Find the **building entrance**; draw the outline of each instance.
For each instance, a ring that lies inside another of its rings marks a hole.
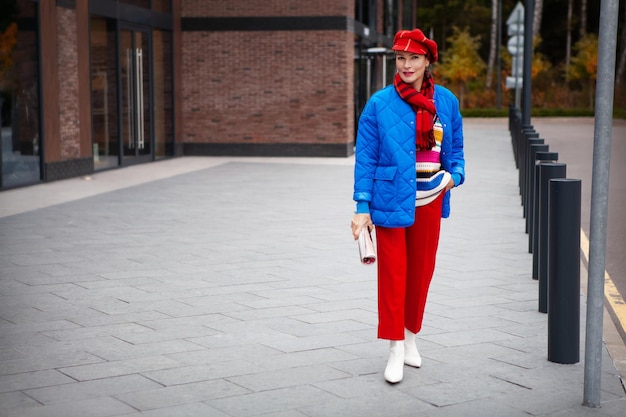
[[[99,170],[136,164],[173,156],[174,152],[173,121],[172,44],[172,32],[158,28],[103,16],[91,16],[91,64],[92,134],[94,169]]]

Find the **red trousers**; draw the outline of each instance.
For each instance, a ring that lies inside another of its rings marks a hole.
[[[376,231],[378,275],[378,313],[379,317],[378,338],[392,340],[404,340],[404,327],[416,334],[421,329],[424,314],[427,295],[434,271],[439,240],[443,197],[443,192],[437,199],[427,205],[416,208],[414,225],[406,228],[388,228],[377,226]]]

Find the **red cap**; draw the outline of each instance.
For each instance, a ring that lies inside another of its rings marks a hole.
[[[394,38],[394,43],[391,50],[409,52],[422,55],[427,55],[427,56],[432,64],[438,60],[438,48],[436,42],[426,37],[420,29],[415,29],[410,31],[404,30],[397,32]]]

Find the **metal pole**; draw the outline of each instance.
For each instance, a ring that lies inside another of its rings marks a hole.
[[[366,84],[366,94],[367,98],[366,101],[370,99],[371,93],[371,58],[370,56],[366,56],[366,79],[367,77]]]
[[[610,155],[611,141],[617,35],[617,25],[619,9],[619,0],[602,0],[600,13],[595,121],[591,200],[590,233],[586,327],[584,393],[583,405],[594,408],[600,407],[601,387],[602,339],[603,321],[605,260],[608,207]]]
[[[387,84],[387,58],[386,53],[383,53],[382,56],[382,66],[383,64],[382,71],[382,88],[384,88]]]
[[[523,82],[522,115],[523,124],[530,124],[531,116],[531,102],[532,80],[533,37],[534,0],[525,0],[524,15],[524,30],[523,75]]]

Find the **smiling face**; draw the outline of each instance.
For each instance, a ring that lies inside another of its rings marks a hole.
[[[396,68],[402,80],[406,83],[410,84],[419,91],[421,90],[424,74],[426,69],[430,64],[430,62],[426,56],[409,52],[397,51],[395,60],[396,64]]]

